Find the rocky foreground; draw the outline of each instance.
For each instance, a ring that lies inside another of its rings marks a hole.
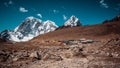
[[[1,45],[0,46],[0,68],[120,68],[120,37],[115,37],[117,38],[113,38],[105,40],[97,40],[100,42],[88,43],[74,44],[70,45],[62,44],[54,46],[52,45],[48,46],[36,45],[32,46],[23,43],[23,45],[16,45],[16,43],[13,44],[9,43]]]
[[[27,42],[22,42],[18,43],[12,42],[12,43],[8,41],[4,40],[0,40],[0,68],[120,68],[120,16],[117,16],[117,17],[109,21],[106,21],[102,24],[93,25],[89,26],[78,26],[69,28],[67,27],[62,27],[52,32],[47,33],[42,35],[40,35],[31,40]]]

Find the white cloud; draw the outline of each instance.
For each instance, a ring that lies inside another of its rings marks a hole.
[[[8,7],[8,5],[5,1],[4,5],[7,7]]]
[[[53,11],[54,13],[58,13],[59,11],[54,9]]]
[[[114,9],[118,11],[120,11],[120,3],[116,5],[118,6],[115,8]]]
[[[13,1],[10,0],[8,3],[9,5],[13,4]]]
[[[20,7],[19,10],[21,12],[28,12],[28,10],[23,7]]]
[[[110,8],[109,7],[107,4],[107,2],[106,4],[104,0],[100,0],[100,2],[98,3],[100,3],[102,7],[106,8]]]
[[[10,7],[8,6],[13,5],[13,1],[11,0],[9,2],[5,2],[4,4],[6,7]]]
[[[41,19],[42,17],[42,15],[41,14],[37,14],[37,17],[38,15]]]
[[[63,15],[63,19],[66,20],[67,18],[67,16]]]

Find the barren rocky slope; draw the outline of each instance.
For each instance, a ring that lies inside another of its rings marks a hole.
[[[53,32],[47,33],[43,35],[41,35],[35,38],[30,41],[21,43],[16,43],[6,42],[0,41],[0,68],[120,68],[120,22],[119,20],[117,21],[110,21],[106,23],[89,26],[82,26],[69,28],[65,28],[59,29]]]

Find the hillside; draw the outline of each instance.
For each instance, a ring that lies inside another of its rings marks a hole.
[[[119,31],[120,27],[120,22],[118,21],[114,22],[108,22],[104,24],[99,24],[87,26],[80,26],[69,28],[70,27],[66,28],[59,29],[53,32],[47,33],[43,35],[41,35],[37,37],[30,41],[33,42],[40,42],[40,40],[68,40],[69,39],[70,40],[83,38],[94,39],[104,39],[111,38],[115,36],[120,34],[120,29]]]
[[[119,68],[120,66],[120,43],[120,23],[119,19],[115,20],[108,21],[103,23],[104,24],[100,24],[85,26],[67,27],[60,28],[52,32],[46,33],[38,36],[29,41],[25,42],[16,42],[18,43],[8,41],[4,41],[0,40],[0,67],[3,68]]]

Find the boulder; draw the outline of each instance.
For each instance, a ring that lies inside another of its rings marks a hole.
[[[69,47],[71,48],[69,49],[71,52],[73,56],[77,56],[82,55],[82,53],[83,49],[77,46],[73,47]]]
[[[18,61],[18,59],[20,58],[17,57],[13,58],[13,61]]]
[[[41,55],[36,51],[34,52],[33,52],[28,56],[31,58],[35,58],[39,60],[41,59]]]

